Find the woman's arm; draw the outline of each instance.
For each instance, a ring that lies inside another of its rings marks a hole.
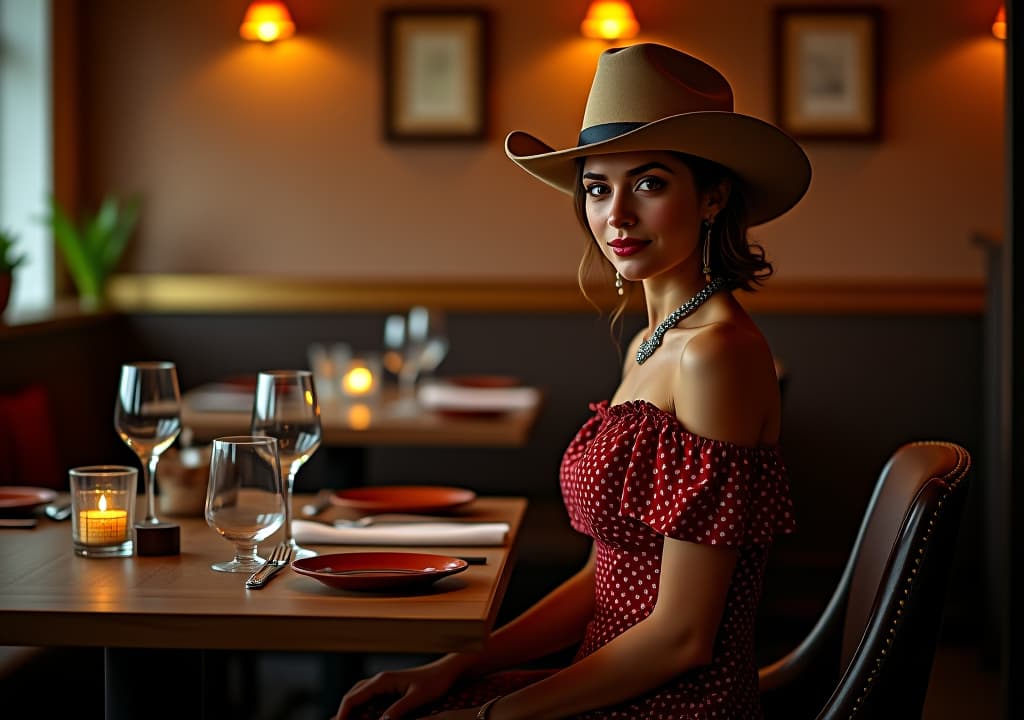
[[[460,678],[472,677],[524,663],[563,648],[580,640],[593,610],[594,559],[592,554],[585,567],[537,603],[525,613],[493,634],[482,651],[475,653],[453,653],[416,668],[383,672],[355,684],[343,698],[336,716],[337,720],[347,720],[357,708],[373,698],[384,695],[397,695],[398,699],[385,710],[385,717],[402,718],[419,707],[442,698]]]
[[[737,551],[665,538],[658,599],[655,609],[650,615],[586,658],[547,678],[503,698],[490,708],[490,720],[542,719],[567,717],[589,710],[616,704],[641,695],[686,671],[709,662],[737,557]]]
[[[499,670],[520,665],[573,645],[582,639],[587,623],[593,614],[594,572],[594,555],[592,551],[586,565],[578,572],[540,600],[524,613],[492,634],[482,651],[475,653],[461,653],[445,656],[440,662],[450,664],[458,668],[460,677],[477,677]]]

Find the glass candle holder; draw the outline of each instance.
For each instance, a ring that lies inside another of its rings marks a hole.
[[[87,557],[119,557],[132,555],[134,547],[132,531],[136,506],[137,468],[114,465],[97,465],[70,469],[69,473],[72,509],[72,533],[74,554]]]

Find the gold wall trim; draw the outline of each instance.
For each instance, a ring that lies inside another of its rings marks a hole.
[[[167,313],[276,313],[297,312],[400,311],[418,303],[453,311],[505,312],[594,312],[573,282],[491,281],[366,281],[200,274],[187,274],[115,275],[107,288],[112,309],[128,312]],[[773,279],[757,294],[740,293],[736,295],[751,312],[769,314],[981,314],[985,306],[985,286],[981,280],[781,282]],[[598,298],[607,305],[613,302],[610,293]],[[639,307],[638,297],[632,305]]]

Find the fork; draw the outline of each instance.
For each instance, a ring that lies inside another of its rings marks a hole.
[[[245,587],[251,589],[259,589],[265,586],[276,572],[277,572],[289,563],[292,557],[292,549],[290,545],[287,541],[281,541],[274,549],[264,565],[246,580]]]

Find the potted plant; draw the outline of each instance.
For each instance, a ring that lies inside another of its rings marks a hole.
[[[55,199],[51,198],[50,215],[45,219],[52,231],[79,294],[80,302],[84,308],[93,309],[103,304],[106,281],[120,259],[139,218],[139,205],[137,197],[124,202],[115,197],[108,195],[94,215],[85,217],[79,225],[74,222]]]
[[[12,232],[0,227],[0,315],[4,312],[8,304],[13,281],[13,270],[26,259],[24,254],[14,255],[14,246],[18,237]]]

